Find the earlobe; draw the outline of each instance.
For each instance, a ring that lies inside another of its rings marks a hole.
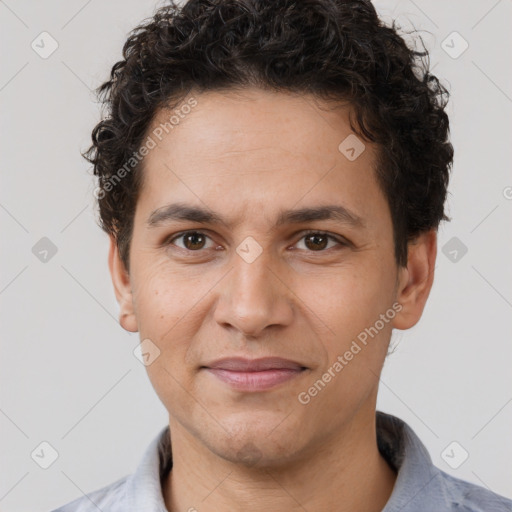
[[[121,327],[130,332],[137,332],[138,329],[131,287],[130,277],[120,257],[118,248],[114,237],[110,234],[110,242],[108,263],[116,297],[120,307],[119,319]]]
[[[397,291],[396,301],[400,303],[402,307],[401,311],[396,315],[393,321],[393,327],[402,330],[412,328],[420,319],[433,284],[437,247],[437,232],[433,229],[419,235],[415,240],[409,243],[407,268],[399,268],[399,283]]]

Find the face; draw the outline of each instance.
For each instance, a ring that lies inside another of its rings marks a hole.
[[[348,105],[329,110],[310,97],[248,89],[243,94],[230,91],[195,94],[196,105],[162,139],[144,158],[144,181],[135,212],[129,275],[123,270],[114,242],[111,247],[110,263],[124,327],[157,346],[160,354],[147,368],[150,380],[169,413],[170,422],[223,459],[264,464],[297,459],[315,451],[319,443],[336,436],[357,417],[373,418],[378,381],[393,327],[408,328],[418,320],[431,284],[428,262],[432,263],[436,240],[431,237],[414,245],[409,269],[396,267],[393,245],[393,231],[388,204],[375,179],[376,148],[366,141],[363,152],[350,127]],[[222,358],[260,359],[269,357],[288,360],[289,369],[259,372],[259,378],[214,365]],[[151,134],[170,118],[171,113],[160,111],[147,133]]]

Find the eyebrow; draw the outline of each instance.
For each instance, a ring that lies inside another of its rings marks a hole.
[[[366,228],[366,223],[363,218],[351,211],[347,208],[340,205],[327,205],[321,206],[281,211],[278,216],[276,223],[276,227],[286,224],[295,224],[306,223],[321,220],[334,220],[338,222],[360,228]],[[149,228],[157,227],[168,222],[177,221],[185,221],[216,225],[222,225],[229,228],[229,223],[219,215],[204,208],[189,205],[182,203],[174,203],[158,208],[151,213],[146,223]]]

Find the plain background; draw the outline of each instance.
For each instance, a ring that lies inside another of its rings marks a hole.
[[[107,268],[107,236],[97,227],[90,167],[79,155],[89,145],[90,133],[101,115],[92,89],[105,80],[129,32],[140,20],[153,14],[156,2],[79,0],[45,2],[8,0],[0,2],[2,57],[0,99],[2,113],[0,215],[2,238],[0,288],[2,335],[1,339],[0,448],[0,511],[47,511],[133,472],[149,442],[167,422],[167,414],[150,385],[143,365],[133,355],[139,335],[126,333],[118,324],[118,309]],[[428,448],[435,464],[447,472],[512,498],[512,371],[512,296],[511,245],[512,204],[511,147],[512,75],[510,65],[512,2],[508,0],[462,1],[376,1],[384,20],[395,18],[406,28],[412,23],[421,30],[432,55],[432,66],[453,94],[448,110],[456,155],[447,208],[452,221],[441,226],[435,283],[422,320],[412,330],[393,333],[397,349],[384,366],[378,408],[408,421]],[[45,440],[60,454],[54,464],[43,470],[30,455]],[[458,469],[452,469],[440,454],[455,440],[470,456]],[[44,60],[30,45],[45,30],[59,43],[56,51]],[[32,251],[43,236],[51,240],[58,251],[44,263]]]

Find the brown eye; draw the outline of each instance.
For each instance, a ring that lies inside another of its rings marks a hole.
[[[167,242],[170,244],[176,245],[177,247],[191,251],[197,251],[206,247],[206,243],[209,238],[208,236],[200,232],[194,231],[190,231],[179,234]],[[179,241],[182,243],[177,243]]]
[[[337,245],[339,249],[348,245],[348,243],[334,236],[324,232],[312,231],[308,231],[304,235],[300,240],[298,245],[303,244],[304,247],[298,247],[300,249],[312,252],[326,252],[330,249],[335,249]]]
[[[306,242],[305,244],[309,249],[314,251],[319,250],[324,250],[327,245],[329,236],[322,234],[318,233],[316,234],[310,234],[305,237]]]
[[[205,238],[202,234],[193,232],[195,233],[186,234],[183,236],[184,244],[187,249],[192,250],[200,249],[204,246]]]

